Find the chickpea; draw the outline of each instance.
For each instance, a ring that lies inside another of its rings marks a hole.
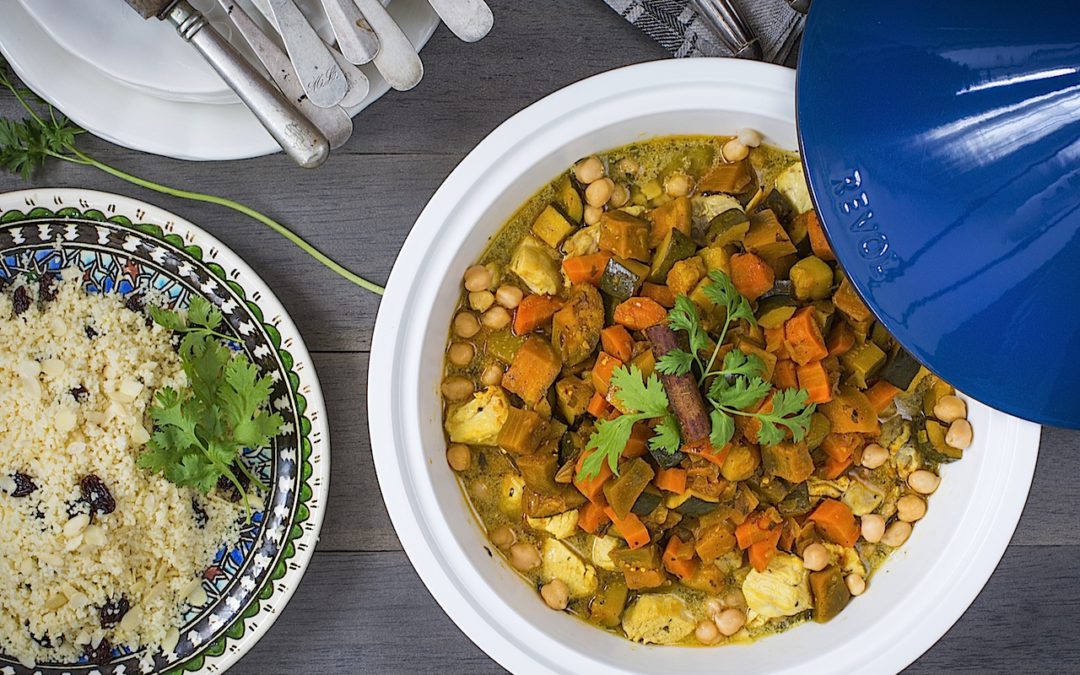
[[[819,571],[828,566],[830,559],[829,551],[821,543],[812,543],[806,547],[802,554],[803,560],[803,567],[812,571]]]
[[[488,289],[492,281],[492,275],[490,270],[482,265],[474,265],[466,270],[464,277],[464,282],[466,289],[472,292],[484,291]]]
[[[500,330],[506,327],[511,322],[511,316],[508,310],[500,306],[493,306],[483,314],[481,320],[484,326],[492,330]]]
[[[630,196],[629,190],[622,184],[615,184],[613,193],[609,203],[613,208],[619,208],[625,205],[629,202]]]
[[[973,438],[973,430],[969,421],[964,418],[960,418],[954,420],[950,425],[945,437],[946,444],[950,446],[961,450],[966,449],[971,445]]]
[[[517,307],[523,298],[523,291],[519,288],[509,285],[505,285],[499,287],[495,294],[496,303],[508,309],[513,309]]]
[[[504,372],[501,366],[497,364],[492,364],[485,368],[481,375],[481,382],[486,386],[497,386],[501,384]]]
[[[510,546],[510,560],[512,565],[520,571],[526,572],[540,566],[541,562],[540,554],[535,545],[527,543],[517,543]]]
[[[596,207],[589,205],[585,205],[583,215],[585,226],[592,226],[598,224],[600,221],[604,212],[603,207]]]
[[[617,166],[620,171],[628,175],[635,175],[640,169],[640,165],[634,158],[626,157],[619,161]]]
[[[932,494],[936,490],[940,483],[940,477],[928,470],[923,469],[912,472],[908,477],[908,485],[915,491],[924,495]]]
[[[858,574],[850,574],[844,579],[847,587],[852,596],[858,596],[864,593],[866,589],[866,583],[864,578]]]
[[[745,615],[741,610],[730,608],[723,611],[715,620],[717,626],[719,630],[724,636],[729,637],[738,632],[744,626],[746,619]]]
[[[590,184],[585,191],[585,198],[588,205],[595,207],[602,207],[608,203],[613,194],[615,186],[614,182],[609,178],[602,178]]]
[[[889,458],[889,451],[877,443],[870,443],[863,450],[861,462],[863,466],[873,470],[883,465]]]
[[[477,480],[472,483],[470,487],[470,491],[476,501],[483,503],[489,501],[491,498],[491,489],[488,483],[484,480]]]
[[[502,550],[507,550],[516,542],[516,536],[512,528],[506,525],[502,525],[491,532],[489,536],[492,543],[498,548]]]
[[[448,359],[453,365],[461,367],[467,366],[473,359],[475,355],[475,349],[472,344],[465,342],[456,342],[451,344],[448,350]]]
[[[468,296],[469,306],[475,311],[483,312],[490,308],[494,302],[494,296],[490,291],[484,290],[485,291],[470,292]]]
[[[441,390],[444,397],[451,402],[463,401],[473,394],[475,390],[472,381],[465,377],[461,376],[452,376],[445,379],[442,384]]]
[[[867,542],[874,543],[880,542],[885,531],[885,520],[881,515],[875,514],[868,514],[861,517],[861,533],[863,537]]]
[[[763,136],[759,131],[749,128],[744,128],[739,130],[737,137],[738,141],[749,148],[756,148],[760,146],[763,141]]]
[[[452,444],[448,449],[446,454],[448,463],[453,470],[459,472],[465,471],[470,467],[472,459],[472,454],[469,446],[462,444]]]
[[[475,315],[469,312],[460,312],[454,319],[453,325],[454,331],[458,336],[467,339],[476,335],[480,329],[480,324]]]
[[[729,607],[734,607],[745,606],[746,603],[745,598],[741,590],[736,588],[726,593],[723,599],[723,603]]]
[[[941,421],[947,424],[951,423],[958,419],[966,417],[967,413],[966,404],[964,400],[954,395],[948,395],[940,398],[934,406],[933,411],[934,416]]]
[[[746,159],[749,153],[749,147],[744,144],[737,138],[734,138],[725,143],[722,149],[722,156],[728,162],[737,162]]]
[[[699,623],[695,630],[695,636],[701,644],[710,645],[715,644],[719,641],[721,636],[718,628],[715,622],[710,620],[704,620]]]
[[[714,597],[706,601],[705,608],[706,614],[711,617],[718,616],[724,607],[719,599]]]
[[[541,587],[540,593],[546,604],[551,608],[558,611],[566,610],[569,600],[569,589],[565,582],[560,579],[555,579]]]
[[[887,528],[880,542],[894,548],[902,546],[910,536],[913,528],[911,524],[903,521],[896,521]]]
[[[906,522],[915,522],[923,518],[927,511],[927,505],[925,499],[917,495],[909,494],[900,498],[897,503],[897,516],[899,520]]]
[[[672,197],[680,197],[688,195],[692,188],[692,181],[686,174],[681,172],[672,174],[665,179],[664,186],[665,193]]]
[[[595,156],[590,156],[578,162],[574,168],[574,175],[581,183],[589,185],[605,176],[605,169],[603,164],[599,158]]]

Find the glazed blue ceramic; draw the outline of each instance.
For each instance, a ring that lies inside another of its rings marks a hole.
[[[800,138],[813,197],[832,246],[858,291],[889,330],[916,357],[963,392],[1001,410],[1044,424],[1080,428],[1080,31],[1080,4],[1063,0],[1032,0],[1022,3],[990,3],[973,0],[885,2],[817,0],[808,17],[799,68],[797,105]]]

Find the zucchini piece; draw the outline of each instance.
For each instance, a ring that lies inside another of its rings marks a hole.
[[[640,516],[647,516],[653,512],[660,504],[662,500],[662,495],[659,490],[649,485],[638,497],[631,508],[631,512]]]
[[[703,516],[719,508],[718,503],[705,500],[697,496],[691,495],[688,499],[675,508],[674,510],[684,516],[699,517]]]
[[[922,402],[922,407],[924,414],[928,417],[932,417],[934,408],[939,399],[947,395],[952,395],[956,393],[953,387],[943,380],[933,375],[934,379],[932,384],[926,390]],[[909,386],[908,391],[912,390]]]
[[[611,257],[600,280],[599,287],[604,294],[621,302],[633,296],[640,287],[648,273],[648,268],[640,263],[616,257]]]
[[[962,459],[963,450],[949,446],[945,441],[947,429],[943,424],[935,420],[928,419],[920,413],[916,420],[917,427],[916,434],[916,447],[928,460],[939,463],[947,463]]]
[[[770,210],[775,214],[780,223],[786,227],[796,215],[794,207],[789,199],[783,194],[774,188],[765,198],[758,207],[758,211]]]
[[[785,279],[777,279],[772,288],[761,295],[758,299],[759,302],[768,298],[775,296],[781,296],[794,297],[794,286],[792,281]]]
[[[629,593],[627,585],[621,580],[607,582],[599,593],[595,596],[589,605],[590,618],[597,623],[608,628],[613,628],[620,625],[623,612],[625,608]]]
[[[568,173],[560,181],[556,189],[556,198],[563,211],[570,220],[579,225],[582,223],[584,206],[581,195],[574,186]]]
[[[533,223],[531,229],[536,236],[553,248],[557,248],[562,241],[576,229],[575,225],[553,205],[549,204],[541,212]]]
[[[732,244],[741,243],[750,227],[750,218],[745,212],[737,208],[731,208],[715,216],[709,223],[706,239],[710,246],[723,246]]]
[[[527,337],[514,335],[509,329],[505,329],[488,334],[485,340],[485,349],[487,354],[503,362],[508,364],[512,362],[518,350],[524,342]]]
[[[801,300],[823,300],[829,297],[832,286],[833,277],[832,268],[825,262],[815,256],[809,256],[798,261],[791,267],[789,274],[793,287],[795,297]]]
[[[698,181],[697,188],[700,193],[716,193],[739,194],[746,192],[754,185],[754,170],[748,158],[738,162],[730,163],[723,163],[713,167]]]
[[[814,600],[814,621],[820,623],[827,622],[839,614],[852,598],[844,580],[842,572],[838,566],[833,565],[823,570],[810,573],[809,578],[810,586]]]
[[[881,372],[881,378],[904,391],[909,387],[921,368],[921,364],[908,352],[899,346],[897,350],[892,356]]]
[[[758,325],[766,329],[778,328],[795,313],[798,304],[791,296],[777,295],[758,302],[757,321]]]
[[[802,516],[809,512],[813,506],[810,501],[807,483],[803,482],[798,484],[792,489],[788,493],[777,505],[777,509],[781,515],[787,517]]]
[[[776,260],[796,253],[797,250],[773,211],[768,209],[758,212],[751,216],[749,229],[743,240],[746,249],[767,260]]]
[[[559,467],[557,454],[542,451],[514,458],[526,487],[539,494],[547,496],[554,495],[560,492],[564,486],[554,481],[555,474]]]
[[[654,254],[648,280],[653,283],[662,284],[666,283],[667,276],[675,263],[693,256],[697,249],[696,244],[686,235],[677,229],[672,228],[667,232]]]
[[[607,481],[603,487],[603,492],[611,508],[619,518],[625,518],[655,475],[654,471],[644,459],[639,457],[631,460],[620,467],[620,475],[613,480]]]
[[[532,411],[511,407],[508,411],[507,417],[498,434],[497,445],[512,455],[527,455],[536,451],[543,437],[545,422],[540,415]]]
[[[677,451],[673,454],[669,454],[663,450],[655,449],[650,446],[649,451],[650,455],[659,467],[667,469],[679,465],[686,456],[682,451]]]
[[[808,449],[812,451],[818,448],[831,431],[831,424],[828,418],[823,414],[819,412],[814,412],[811,416],[809,429],[804,440],[807,444]]]
[[[870,333],[870,339],[882,349],[887,352],[891,351],[893,340],[892,336],[880,321],[874,321]]]
[[[866,341],[860,346],[856,346],[841,356],[840,359],[846,371],[850,373],[851,380],[859,389],[864,389],[868,386],[867,382],[885,362],[886,355],[878,346],[871,341]]]

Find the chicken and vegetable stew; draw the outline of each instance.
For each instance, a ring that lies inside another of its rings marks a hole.
[[[451,327],[443,383],[448,464],[456,472],[495,549],[537,589],[543,603],[635,641],[659,644],[710,644],[755,638],[809,620],[828,621],[865,590],[871,574],[889,552],[905,543],[939,483],[938,466],[959,459],[972,440],[965,402],[896,343],[844,278],[813,209],[798,156],[763,144],[759,134],[745,129],[736,137],[673,137],[654,139],[583,159],[526,203],[498,233],[478,263],[464,272],[464,290]]]

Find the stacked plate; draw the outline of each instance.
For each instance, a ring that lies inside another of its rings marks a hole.
[[[278,145],[205,61],[164,22],[144,21],[121,0],[0,0],[0,51],[24,83],[93,134],[131,149],[187,160],[220,160],[245,158],[278,152]],[[417,49],[426,44],[440,20],[426,0],[381,0]],[[371,82],[369,96],[347,111],[354,115],[384,94],[390,87],[371,64],[362,68]],[[205,13],[224,36],[231,34],[227,18],[215,0],[192,0],[192,4]],[[326,38],[331,36],[319,0],[297,0],[314,25]]]

